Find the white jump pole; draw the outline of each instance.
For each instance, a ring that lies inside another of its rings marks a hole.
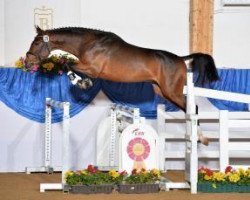
[[[46,102],[49,106],[58,108],[63,109],[63,134],[62,157],[62,168],[61,183],[41,183],[40,186],[40,192],[44,192],[47,190],[59,190],[68,191],[65,178],[65,173],[69,168],[69,134],[70,120],[69,122],[70,117],[69,113],[70,109],[70,105],[69,102],[61,102],[53,100],[49,98],[46,98]]]

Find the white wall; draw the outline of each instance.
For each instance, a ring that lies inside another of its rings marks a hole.
[[[250,68],[250,36],[250,6],[246,7],[237,7],[233,6],[229,7],[222,6],[221,0],[215,0],[214,30],[214,56],[216,63],[218,67],[237,68]]]
[[[82,14],[81,22],[83,27],[91,27],[113,32],[117,34],[130,43],[144,47],[167,50],[180,55],[184,55],[188,54],[189,46],[189,0],[180,0],[176,1],[170,0],[159,0],[155,1],[149,0],[107,0],[103,1],[95,0],[82,0],[81,8]]]
[[[0,0],[0,65],[13,65],[16,59],[25,54],[35,34],[34,27],[34,8],[40,8],[43,6],[54,9],[53,27],[72,26],[80,26],[98,28],[117,33],[119,35],[127,41],[133,44],[145,47],[168,50],[179,55],[183,55],[188,54],[189,44],[188,40],[189,36],[189,0],[157,0],[156,2],[151,0],[129,0],[125,1],[121,0],[108,0],[104,1],[96,0],[74,0],[73,4],[71,0],[22,0],[16,1]],[[250,7],[226,7],[222,5],[223,0],[215,0],[214,33],[214,56],[218,67],[239,68],[250,68],[250,36],[250,28],[249,24],[250,18]]]
[[[180,0],[176,1],[166,0],[158,0],[157,3],[150,0],[139,0],[135,1],[131,0],[126,1],[108,0],[104,1],[94,0],[75,0],[73,4],[71,0],[57,0],[53,1],[35,0],[23,0],[15,1],[1,0],[5,5],[5,21],[4,31],[6,44],[4,48],[5,56],[5,65],[12,66],[20,56],[24,56],[29,47],[32,40],[35,35],[34,26],[34,8],[41,8],[42,6],[53,9],[53,27],[72,26],[80,26],[96,28],[114,32],[119,35],[127,41],[133,44],[145,47],[152,48],[161,49],[173,52],[180,55],[184,55],[188,54],[189,36],[188,24],[189,14],[189,0]]]
[[[3,65],[4,65],[4,0],[0,0],[0,66]]]
[[[140,46],[167,50],[183,55],[188,53],[188,16],[189,0],[184,0],[174,1],[158,0],[157,3],[148,0],[126,1],[109,0],[103,1],[92,0],[72,1],[68,0],[42,1],[25,0],[13,1],[4,0],[5,4],[5,23],[8,24],[5,28],[6,41],[5,52],[6,57],[5,64],[11,64],[20,56],[24,55],[28,48],[35,34],[34,30],[33,13],[33,8],[44,6],[54,9],[54,27],[69,26],[76,26],[81,25],[85,27],[99,28],[109,31],[115,32],[129,42]],[[43,165],[42,161],[43,155],[43,125],[27,119],[19,115],[2,103],[1,102],[0,107],[1,114],[0,121],[5,120],[5,123],[0,125],[1,129],[0,135],[3,140],[0,140],[0,172],[23,171],[26,166],[39,166]],[[77,168],[81,168],[95,161],[95,136],[98,125],[105,116],[106,110],[111,102],[103,95],[98,95],[91,105],[72,119],[71,126],[71,143],[73,148],[70,154],[72,158],[72,167]],[[52,126],[54,138],[53,143],[53,164],[56,166],[61,164],[61,127],[59,123]]]
[[[20,0],[18,1],[0,0],[5,2],[5,25],[4,29],[5,37],[5,65],[12,66],[17,59],[21,56],[24,56],[29,48],[31,43],[36,35],[34,27],[34,8],[41,8],[44,6],[53,10],[53,27],[72,26],[80,26],[80,0],[74,0],[74,3],[70,0],[52,0],[54,1],[46,0]]]
[[[45,126],[44,124],[35,122],[27,119],[19,115],[9,108],[5,106],[1,101],[0,103],[0,122],[1,120],[0,129],[1,127],[0,136],[0,172],[24,172],[26,167],[39,167],[44,166],[44,130]],[[108,105],[106,101],[93,101],[90,105],[77,115],[70,119],[70,168],[75,169],[81,169],[85,167],[89,164],[95,164],[95,141],[98,124],[107,116]],[[62,123],[57,123],[52,125],[52,166],[62,166]],[[100,93],[99,99],[105,98]]]

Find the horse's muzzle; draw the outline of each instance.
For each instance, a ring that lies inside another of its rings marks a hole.
[[[39,59],[37,58],[38,57],[33,54],[29,52],[26,53],[26,57],[24,61],[24,62],[28,64],[29,63],[38,63],[39,61]]]

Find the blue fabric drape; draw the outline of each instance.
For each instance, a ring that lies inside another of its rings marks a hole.
[[[71,105],[70,113],[71,117],[82,111],[93,99],[101,89],[107,96],[110,100],[116,103],[132,107],[140,107],[141,115],[148,118],[156,118],[156,112],[157,104],[165,104],[167,111],[175,111],[179,109],[169,102],[160,97],[154,93],[152,85],[146,82],[140,83],[116,83],[98,79],[94,80],[94,86],[87,90],[81,90],[71,84],[68,78],[64,73],[62,76],[54,75],[50,75],[39,73],[28,73],[15,68],[0,68],[0,100],[13,110],[25,117],[38,122],[44,122],[45,97],[49,97],[59,101],[68,101]],[[214,83],[209,86],[212,89],[250,94],[250,83],[247,81],[250,80],[250,70],[246,69],[219,69],[218,72],[220,76],[221,80]],[[210,100],[218,109],[227,109],[231,111],[241,111],[248,110],[248,105],[246,104],[210,99]],[[53,122],[61,121],[62,111],[59,109],[53,109]]]
[[[49,97],[55,100],[62,101],[66,101],[70,102],[70,116],[74,116],[87,106],[99,92],[101,85],[99,80],[95,80],[93,87],[83,92],[79,89],[71,84],[67,76],[65,75],[60,76],[56,75],[47,75],[40,73],[28,73],[18,69],[14,68],[0,68],[0,100],[15,111],[23,116],[35,121],[40,122],[44,122],[45,99]],[[62,110],[53,108],[53,122],[57,122],[62,120]]]
[[[211,90],[212,89],[225,91],[238,93],[249,94],[250,94],[250,70],[248,69],[219,69],[218,72],[220,77],[220,81],[215,82],[210,85]],[[209,99],[211,103],[221,110],[238,111],[247,111],[248,109],[248,104],[234,102],[221,100],[213,99]]]
[[[167,110],[170,111],[174,111],[178,110],[178,108],[170,102],[166,100],[155,94],[153,88],[152,84],[147,82],[137,83],[116,83],[109,81],[102,81],[102,89],[103,91],[112,102],[123,105],[131,107],[135,107],[140,108],[140,111],[141,115],[147,118],[155,118],[156,116],[156,110],[157,104],[165,104]]]

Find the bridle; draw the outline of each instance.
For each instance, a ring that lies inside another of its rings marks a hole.
[[[36,36],[38,37],[42,37],[43,40],[43,44],[38,53],[38,55],[36,55],[33,53],[29,51],[28,51],[26,55],[32,55],[36,57],[38,57],[40,63],[41,59],[42,60],[40,56],[41,51],[45,48],[46,48],[50,55],[51,49],[51,48],[49,44],[49,35],[43,35],[41,36]]]

